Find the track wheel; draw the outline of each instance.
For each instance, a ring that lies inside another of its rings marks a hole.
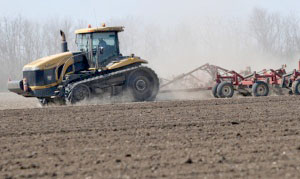
[[[128,75],[126,83],[127,86],[126,86],[128,90],[134,99],[134,101],[151,101],[155,99],[159,89],[159,80],[157,76],[154,71],[149,68],[145,67],[141,67],[133,71]]]
[[[221,98],[230,98],[232,97],[234,93],[234,89],[232,83],[230,82],[224,81],[220,83],[217,88],[217,95]]]
[[[82,100],[86,99],[90,98],[91,92],[90,93],[90,89],[87,85],[81,84],[79,84],[74,87],[69,95],[69,102],[70,100],[71,104],[74,104],[80,101],[84,101]]]
[[[219,98],[219,96],[217,94],[217,89],[219,85],[219,83],[217,83],[213,86],[212,90],[212,94],[215,98]]]
[[[268,83],[266,83],[262,81],[258,81],[253,85],[252,90],[253,96],[259,97],[260,96],[268,96],[269,92],[269,88],[267,84]]]
[[[293,82],[292,85],[292,93],[296,95],[300,95],[300,80],[297,80]]]

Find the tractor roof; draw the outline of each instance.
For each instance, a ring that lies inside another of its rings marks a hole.
[[[94,32],[120,32],[124,31],[124,27],[120,26],[115,26],[117,27],[102,27],[90,28],[80,29],[75,31],[76,34],[93,33]]]

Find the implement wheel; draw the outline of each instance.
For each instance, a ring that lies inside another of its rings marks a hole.
[[[293,82],[292,85],[292,90],[293,94],[298,95],[300,95],[300,80],[297,80]]]
[[[76,103],[84,100],[90,98],[91,92],[90,93],[90,89],[87,85],[81,84],[78,85],[74,87],[69,95],[69,102],[70,100],[71,104],[75,104]]]
[[[213,86],[212,90],[212,94],[215,98],[219,98],[219,96],[217,94],[217,89],[219,85],[219,83],[217,83]]]
[[[268,84],[262,81],[258,81],[253,85],[252,90],[253,96],[257,97],[262,96],[268,96],[269,92],[269,89]]]
[[[157,94],[159,89],[159,81],[157,76],[153,70],[144,66],[133,71],[128,75],[126,83],[127,84],[126,86],[132,97],[133,97],[134,101],[151,101],[155,100]]]
[[[234,89],[232,83],[230,82],[224,81],[220,83],[217,88],[217,93],[218,97],[223,98],[230,98],[232,97],[234,93]]]

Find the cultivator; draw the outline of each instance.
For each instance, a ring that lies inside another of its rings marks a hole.
[[[300,73],[300,67],[298,70],[294,69],[291,73],[286,73],[286,65],[283,65],[282,67],[276,70],[271,69],[267,70],[263,70],[257,73],[255,71],[249,75],[244,76],[234,71],[230,71],[225,75],[217,74],[215,79],[216,83],[212,89],[212,94],[217,98],[230,98],[234,95],[234,91],[236,91],[244,96],[268,96],[270,93],[270,88],[276,93],[280,95],[283,94],[283,89],[287,89],[290,94],[300,95],[300,78],[299,80]]]
[[[230,98],[234,96],[235,91],[240,94],[244,96],[268,96],[271,90],[278,95],[282,95],[284,90],[287,90],[289,94],[300,95],[300,60],[298,70],[296,69],[289,73],[286,73],[286,65],[284,65],[280,68],[275,70],[271,69],[267,70],[265,69],[258,72],[254,71],[252,72],[249,66],[245,71],[238,73],[235,71],[231,71],[218,66],[207,64],[201,66],[185,74],[183,74],[173,78],[172,80],[162,80],[162,84],[160,87],[160,93],[175,92],[188,92],[199,91],[212,90],[213,97],[220,98]]]
[[[210,90],[212,89],[212,85],[214,82],[215,76],[218,74],[229,72],[229,70],[219,67],[220,66],[211,65],[207,63],[189,72],[175,77],[171,80],[163,79],[159,79],[161,80],[160,93],[179,92],[188,92],[201,91]]]

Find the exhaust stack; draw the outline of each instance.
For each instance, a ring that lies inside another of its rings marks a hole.
[[[68,45],[66,40],[65,33],[61,30],[60,29],[61,39],[62,37],[61,47],[61,51],[64,52],[68,52],[69,50],[68,49]]]

